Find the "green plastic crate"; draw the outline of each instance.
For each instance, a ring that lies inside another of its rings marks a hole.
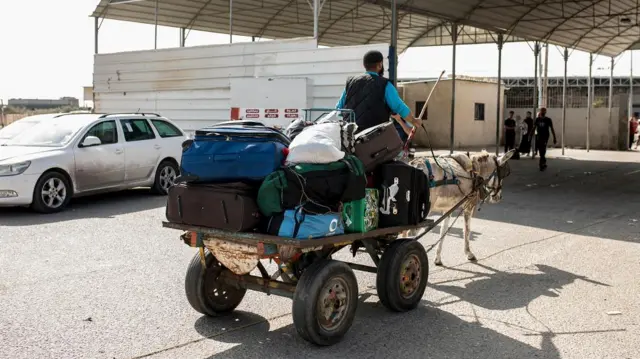
[[[342,213],[346,232],[355,233],[365,233],[374,229],[378,228],[378,212],[379,192],[377,189],[367,188],[366,191],[365,198],[355,201],[344,203]]]

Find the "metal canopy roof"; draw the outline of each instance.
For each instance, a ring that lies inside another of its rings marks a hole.
[[[616,56],[635,45],[640,39],[638,20],[640,0],[398,0],[398,51],[413,46],[452,45],[450,22],[460,23],[458,44],[494,43],[497,32],[505,33],[505,41],[541,41],[608,56]],[[309,0],[158,0],[157,25],[221,33],[230,33],[229,10],[232,1],[233,35],[279,39],[311,36],[313,32],[313,14]],[[324,0],[319,17],[319,41],[321,45],[333,46],[388,42],[391,35],[391,0]],[[156,22],[156,0],[101,0],[92,16],[110,19],[152,24]]]

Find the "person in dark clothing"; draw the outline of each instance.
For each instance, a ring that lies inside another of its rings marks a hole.
[[[524,125],[524,129],[522,139],[518,151],[522,154],[529,155],[531,147],[531,143],[533,136],[534,131],[533,130],[534,121],[532,117],[532,113],[527,110],[526,117],[523,121]]]
[[[392,117],[395,121],[395,125],[401,138],[405,142],[412,127],[421,125],[421,121],[414,118],[409,108],[402,100],[392,82],[383,77],[384,71],[383,61],[384,57],[381,52],[372,50],[366,53],[363,58],[363,64],[366,71],[364,74],[348,78],[343,92],[337,104],[335,109],[347,109],[355,111],[355,119],[359,132],[386,122]]]
[[[509,118],[505,119],[504,123],[505,135],[505,154],[510,150],[515,148],[516,134],[516,121],[513,117],[514,115],[514,111],[509,111]]]
[[[553,126],[552,120],[546,116],[546,108],[541,108],[539,115],[536,119],[534,125],[536,133],[536,147],[538,152],[540,156],[539,165],[541,171],[543,171],[547,168],[546,159],[546,153],[548,141],[551,133],[553,136],[553,140],[554,146],[557,142],[556,135]]]

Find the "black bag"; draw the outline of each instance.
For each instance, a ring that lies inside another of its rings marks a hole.
[[[369,128],[357,134],[355,140],[355,155],[362,161],[366,171],[371,171],[381,164],[392,160],[399,155],[403,148],[403,143],[392,121],[385,123]]]
[[[261,217],[256,201],[257,188],[243,183],[211,184],[181,184],[173,185],[169,190],[166,211],[166,218],[170,222],[233,231],[250,231],[256,228],[259,224]]]
[[[379,225],[380,228],[397,226],[412,225],[418,224],[426,220],[430,207],[429,188],[428,177],[423,171],[399,161],[393,161],[379,166],[376,174],[377,182],[377,186],[380,192]]]

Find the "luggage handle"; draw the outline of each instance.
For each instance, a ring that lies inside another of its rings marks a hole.
[[[222,211],[224,216],[225,224],[229,224],[229,220],[227,211],[224,200],[220,201],[220,202],[222,209]]]
[[[298,233],[301,225],[305,218],[305,214],[303,211],[303,206],[299,206],[294,213],[294,220],[295,226],[294,224],[293,238],[297,238]],[[301,214],[301,218],[299,222],[298,218],[298,214]]]

